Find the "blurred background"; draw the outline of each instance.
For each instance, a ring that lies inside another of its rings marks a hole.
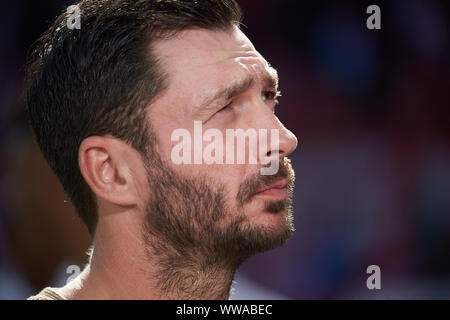
[[[449,29],[450,3],[442,0],[341,1],[238,0],[245,14],[243,29],[256,47],[279,72],[282,95],[277,113],[280,119],[299,138],[299,147],[291,157],[297,178],[294,202],[296,232],[285,246],[253,257],[244,264],[237,274],[232,298],[341,299],[386,299],[450,298],[450,80]],[[61,187],[38,150],[26,121],[22,95],[26,50],[72,1],[52,0],[40,1],[16,0],[0,2],[0,168],[0,299],[24,299],[46,286],[62,286],[71,274],[66,272],[69,265],[84,265],[90,240],[86,230],[67,201]],[[368,30],[366,9],[372,3],[381,7],[381,30]],[[377,264],[381,270],[381,290],[368,290],[366,268]]]

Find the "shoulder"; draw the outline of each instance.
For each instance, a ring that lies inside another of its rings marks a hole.
[[[54,288],[47,287],[37,294],[28,298],[27,300],[65,300],[62,296],[57,293]]]

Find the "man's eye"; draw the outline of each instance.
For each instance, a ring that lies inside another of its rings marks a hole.
[[[231,102],[225,106],[218,111],[218,112],[222,112],[227,110],[231,105],[232,103]]]
[[[265,91],[261,93],[264,100],[274,101],[277,105],[279,102],[277,98],[281,95],[279,91]]]

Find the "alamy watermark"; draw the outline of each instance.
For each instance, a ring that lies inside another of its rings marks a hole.
[[[72,30],[73,29],[81,29],[81,10],[79,6],[77,5],[72,5],[67,8],[67,14],[69,15],[67,19],[67,27]]]
[[[69,265],[66,270],[66,274],[69,275],[66,281],[66,285],[67,284],[73,280],[80,275],[81,271],[81,267],[77,265]]]
[[[381,29],[381,10],[379,6],[375,5],[371,5],[367,8],[366,13],[371,15],[366,19],[366,25],[369,30],[372,30],[377,29],[377,30]]]
[[[367,267],[366,272],[366,273],[371,275],[367,278],[366,285],[369,290],[373,290],[375,289],[380,290],[381,288],[381,270],[379,266],[377,265],[371,265]]]
[[[171,159],[173,163],[177,165],[184,164],[209,164],[257,164],[259,158],[259,163],[264,166],[260,170],[261,175],[274,175],[278,172],[279,166],[279,129],[270,129],[270,150],[268,147],[269,134],[268,129],[255,129],[251,128],[246,130],[240,128],[236,129],[225,129],[225,140],[223,133],[218,129],[210,128],[203,132],[202,121],[194,121],[194,132],[192,137],[191,132],[186,129],[175,129],[171,135],[171,142],[179,142],[173,146],[171,153]]]

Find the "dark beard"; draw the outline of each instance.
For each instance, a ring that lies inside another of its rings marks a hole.
[[[152,276],[161,291],[170,298],[186,299],[227,298],[235,271],[244,260],[253,254],[271,249],[284,244],[294,230],[291,206],[294,175],[288,159],[281,164],[278,174],[271,176],[256,176],[246,180],[242,185],[238,195],[238,205],[236,209],[227,205],[225,185],[208,177],[187,178],[182,176],[164,164],[160,158],[155,156],[147,162],[147,167],[151,194],[147,209],[147,219],[144,225],[143,232],[148,257],[158,266],[158,272]],[[244,213],[243,206],[260,187],[285,177],[289,178],[287,201],[265,201],[265,211],[275,214],[285,210],[285,225],[274,228],[254,226]]]

